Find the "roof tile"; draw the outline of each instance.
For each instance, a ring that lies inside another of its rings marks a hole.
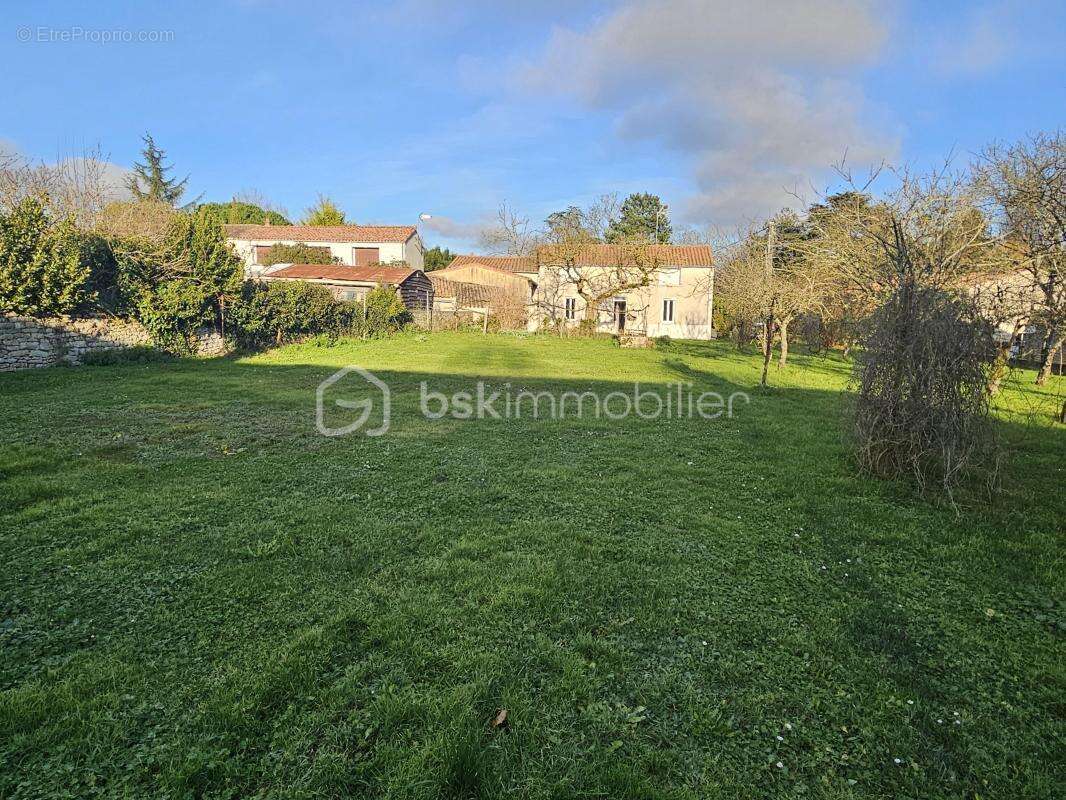
[[[289,265],[275,271],[265,273],[264,277],[270,279],[274,278],[316,280],[350,281],[401,284],[418,270],[405,266],[395,266],[373,265],[360,267],[347,265]]]
[[[581,248],[576,255],[576,264],[584,266],[615,266],[622,262],[629,261],[638,256],[656,260],[665,267],[713,267],[713,252],[709,245],[652,245],[636,247],[606,244],[592,244]],[[539,263],[550,263],[557,258],[560,247],[548,245],[538,248],[533,256],[486,256],[470,254],[456,256],[447,268],[479,265],[515,273],[537,273]]]
[[[234,239],[265,242],[269,241],[286,242],[332,242],[336,243],[359,242],[375,243],[380,242],[405,242],[417,232],[413,226],[344,225],[339,226],[273,225],[240,224],[222,225],[227,239]]]

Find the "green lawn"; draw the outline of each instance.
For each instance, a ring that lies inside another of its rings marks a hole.
[[[759,392],[757,359],[725,344],[677,343],[654,351],[623,350],[606,341],[440,333],[324,347],[301,345],[246,359],[48,370],[0,376],[0,797],[719,797],[1050,798],[1066,794],[1066,568],[1066,428],[1051,421],[1066,378],[1037,391],[1028,372],[1010,385],[999,425],[1012,453],[1005,493],[992,506],[962,497],[960,511],[856,474],[848,455],[842,413],[848,366],[837,358],[799,357]],[[684,381],[723,393],[746,390],[753,400],[731,420],[425,420],[418,411],[418,382],[451,392],[479,377],[518,389],[623,389]],[[369,367],[394,387],[392,430],[383,437],[322,438],[314,427],[314,389],[340,365]],[[506,728],[489,725],[498,708],[509,710]]]

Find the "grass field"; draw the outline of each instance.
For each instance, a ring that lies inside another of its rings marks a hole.
[[[725,344],[680,342],[652,351],[621,350],[607,341],[439,334],[325,346],[301,345],[246,359],[46,370],[0,375],[0,796],[704,798],[802,797],[1049,798],[1066,795],[1066,547],[1066,428],[1051,421],[1066,377],[1038,391],[1026,373],[1009,385],[999,425],[1012,454],[1004,494],[993,504],[963,496],[959,510],[854,473],[841,422],[848,366],[838,359],[798,356],[760,392],[757,359]],[[685,380],[700,389],[751,394],[733,419],[425,420],[417,409],[419,381],[450,393],[477,380],[527,389],[624,390]],[[314,387],[340,365],[367,366],[393,387],[392,429],[381,438],[319,436],[314,427]],[[507,726],[490,725],[499,708],[508,710]]]

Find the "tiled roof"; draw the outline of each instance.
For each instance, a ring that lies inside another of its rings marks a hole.
[[[473,283],[450,280],[436,275],[431,272],[426,274],[433,285],[435,295],[439,298],[455,298],[458,306],[480,308],[486,307],[509,298],[513,295],[505,288]]]
[[[458,255],[449,263],[447,268],[466,266],[479,265],[514,273],[537,273],[537,267],[534,259],[530,257],[512,256],[486,256],[471,254]]]
[[[226,238],[254,241],[275,241],[355,243],[404,242],[416,233],[414,226],[396,226],[354,225],[332,226],[232,224],[223,226]]]
[[[539,262],[549,264],[564,258],[580,266],[613,266],[634,262],[638,259],[647,263],[654,261],[665,267],[713,267],[713,257],[711,247],[707,245],[653,245],[632,247],[622,245],[598,244],[583,247],[575,254],[561,252],[562,248],[555,246],[546,246],[538,249],[537,256]]]
[[[275,271],[266,272],[264,277],[271,278],[368,282],[398,284],[402,283],[417,271],[406,266],[400,267],[375,265],[360,267],[345,265],[304,265],[287,266]]]
[[[568,253],[564,256],[569,260],[573,257],[578,266],[612,266],[632,262],[637,258],[655,261],[666,267],[713,267],[713,255],[710,245],[664,245],[632,246],[601,244],[592,244],[583,247],[574,255]],[[515,273],[534,273],[538,271],[538,263],[550,264],[561,259],[561,247],[548,245],[539,248],[533,256],[526,257],[512,256],[485,256],[470,254],[456,256],[447,268],[480,265]]]

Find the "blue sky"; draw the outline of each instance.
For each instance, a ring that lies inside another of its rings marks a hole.
[[[227,0],[193,4],[176,0],[165,5],[136,2],[7,2],[0,32],[0,68],[7,96],[0,106],[0,147],[49,161],[97,143],[114,163],[125,168],[138,158],[142,132],[150,131],[189,182],[190,191],[216,201],[253,188],[298,217],[322,193],[332,196],[356,222],[411,224],[424,212],[434,216],[422,229],[427,242],[467,250],[503,200],[537,222],[553,210],[611,192],[652,191],[668,201],[676,225],[731,227],[807,196],[832,181],[831,165],[845,153],[857,168],[885,159],[922,168],[955,151],[962,159],[988,141],[1061,126],[1066,105],[1066,3],[810,0],[803,2],[688,0],[601,2],[453,2],[406,0],[393,4],[273,0]],[[163,41],[98,41],[110,32],[165,32]]]

